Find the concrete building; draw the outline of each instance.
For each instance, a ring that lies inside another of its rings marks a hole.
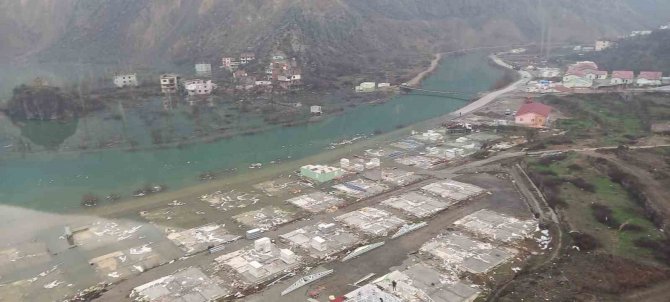
[[[195,67],[196,75],[203,76],[211,76],[212,74],[212,69],[211,64],[203,63],[197,63],[199,64],[195,64]]]
[[[595,43],[595,51],[601,51],[608,48],[612,46],[612,42],[607,40],[597,40]]]
[[[222,68],[228,69],[229,71],[233,71],[237,69],[240,64],[241,63],[234,58],[230,57],[223,57],[222,60]]]
[[[637,78],[636,84],[639,86],[658,86],[662,85],[662,72],[648,71],[641,71]]]
[[[540,103],[536,103],[527,103],[522,105],[516,113],[515,122],[518,125],[535,128],[541,128],[545,127],[550,118],[550,114],[552,109],[551,107]]]
[[[119,88],[128,87],[136,87],[139,85],[136,74],[120,74],[122,75],[118,75],[114,76],[113,82],[115,86]]]
[[[334,167],[322,165],[307,165],[301,167],[300,171],[300,175],[307,178],[320,182],[325,182],[330,181],[343,175],[344,173],[342,169]]]
[[[320,115],[324,112],[322,112],[322,108],[323,107],[314,105],[310,107],[310,113],[314,115]]]
[[[181,78],[179,75],[175,74],[164,74],[160,76],[160,81],[161,89],[162,93],[177,93],[181,91]]]
[[[255,54],[251,52],[245,52],[240,55],[240,64],[244,65],[247,64],[256,59]]]
[[[622,85],[633,84],[634,82],[634,72],[632,71],[613,71],[611,77],[610,84],[615,85]]]
[[[374,92],[376,89],[376,82],[364,82],[357,86],[355,87],[355,91],[358,92]]]
[[[210,80],[205,80],[197,79],[195,80],[189,80],[184,83],[185,88],[189,96],[202,96],[211,95],[213,91],[217,86]]]

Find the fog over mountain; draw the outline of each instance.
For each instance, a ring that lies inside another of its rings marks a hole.
[[[353,72],[369,72],[382,65],[403,67],[420,59],[433,52],[480,46],[499,45],[538,41],[545,35],[552,42],[586,42],[602,36],[616,36],[627,31],[654,27],[666,21],[663,16],[670,16],[670,2],[658,0],[556,0],[552,1],[532,0],[282,0],[161,0],[0,0],[0,57],[4,60],[28,60],[136,64],[148,65],[157,62],[190,63],[201,60],[218,60],[224,53],[232,54],[250,48],[261,54],[280,48],[305,62],[309,72],[335,76]]]

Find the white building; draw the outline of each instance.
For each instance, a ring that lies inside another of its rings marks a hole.
[[[621,71],[617,70],[612,72],[611,81],[610,79],[610,84],[615,85],[620,85],[633,84],[634,82],[634,72],[632,71]]]
[[[198,79],[194,80],[189,80],[184,83],[185,88],[189,96],[199,96],[210,95],[217,86],[210,80],[205,80]]]
[[[270,81],[266,81],[260,80],[262,81],[256,81],[255,84],[257,86],[268,86],[272,85],[272,82]]]
[[[321,115],[322,113],[322,108],[323,107],[314,105],[310,107],[310,113],[316,115]]]
[[[345,173],[342,169],[334,167],[322,165],[307,165],[301,167],[300,171],[300,175],[307,178],[320,182],[325,182],[330,181],[343,175]]]
[[[198,63],[200,64],[195,64],[195,66],[196,74],[202,76],[211,76],[212,73],[212,69],[211,64],[203,63]]]
[[[376,82],[364,82],[357,86],[355,87],[355,91],[358,92],[374,92],[376,89]]]
[[[131,87],[135,87],[139,85],[137,79],[136,74],[121,74],[123,75],[118,75],[114,76],[113,82],[116,87],[121,88],[131,86]]]
[[[653,32],[649,30],[645,30],[643,31],[632,31],[630,35],[631,37],[640,36],[649,35]]]
[[[160,81],[161,89],[162,93],[176,93],[180,91],[181,89],[180,76],[176,74],[164,74],[160,76]]]
[[[595,44],[595,51],[601,51],[608,48],[612,46],[612,42],[611,41],[603,40],[597,40]]]
[[[648,71],[641,71],[637,78],[636,84],[639,86],[658,86],[662,85],[662,72]]]

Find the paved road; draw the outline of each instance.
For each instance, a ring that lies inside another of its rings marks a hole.
[[[520,85],[525,84],[532,79],[532,75],[525,71],[518,71],[521,77],[519,80],[513,83],[502,89],[491,92],[485,95],[479,99],[467,105],[454,113],[457,116],[465,115],[472,112],[477,110],[486,105],[487,105],[499,97],[505,94],[513,91],[518,89]],[[508,69],[512,69],[512,66],[506,63],[496,56],[494,55],[488,56],[497,64]]]

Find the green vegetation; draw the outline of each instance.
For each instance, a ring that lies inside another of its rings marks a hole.
[[[545,97],[544,102],[557,108],[569,117],[556,120],[556,127],[567,131],[565,136],[566,140],[585,139],[592,144],[603,145],[634,144],[637,139],[651,134],[651,125],[655,122],[670,120],[670,101],[660,95],[651,93],[638,95],[629,95],[618,93],[601,94],[575,95],[564,97],[551,96]]]
[[[529,173],[533,179],[542,189],[551,204],[562,212],[564,217],[576,232],[574,236],[579,246],[594,248],[599,245],[606,251],[619,256],[643,261],[659,260],[656,249],[648,248],[664,241],[665,237],[646,214],[644,208],[636,199],[635,195],[611,176],[607,168],[599,164],[597,160],[582,155],[572,154],[540,158],[528,161]],[[644,239],[647,245],[638,243]]]
[[[13,89],[13,96],[8,102],[6,111],[12,119],[25,120],[59,120],[75,116],[81,112],[82,108],[72,96],[65,93],[59,88],[55,87],[39,85],[20,85]]]

